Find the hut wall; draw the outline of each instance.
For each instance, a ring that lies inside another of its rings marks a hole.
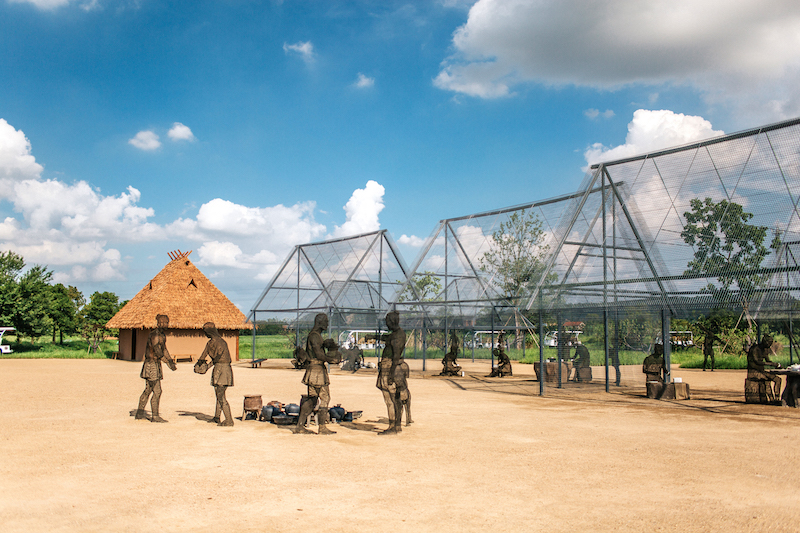
[[[208,340],[202,330],[178,329],[168,329],[167,334],[167,339],[166,343],[168,351],[173,358],[184,358],[190,355],[195,362],[203,351]],[[142,361],[144,357],[145,348],[151,329],[139,329],[135,330],[121,329],[119,333],[119,359]],[[238,341],[239,335],[238,330],[221,330],[220,334],[227,344],[233,361],[239,361],[239,345]],[[135,358],[131,356],[135,349]]]
[[[201,329],[169,329],[167,335],[167,348],[173,358],[191,356],[195,361],[201,355],[208,341],[208,339]],[[238,361],[238,330],[221,330],[220,334],[227,344],[233,361]]]

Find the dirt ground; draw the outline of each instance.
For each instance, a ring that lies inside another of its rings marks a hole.
[[[145,382],[139,378],[141,363],[106,360],[0,360],[3,389],[0,395],[0,530],[7,532],[211,531],[222,532],[275,531],[635,531],[798,531],[800,520],[798,493],[800,411],[790,408],[743,404],[743,371],[673,371],[691,385],[691,401],[660,401],[644,399],[644,384],[605,391],[604,382],[547,389],[542,398],[531,365],[514,365],[514,378],[486,379],[488,362],[462,362],[468,375],[462,378],[439,378],[440,362],[430,360],[423,374],[420,361],[410,361],[413,424],[397,436],[377,436],[388,423],[373,371],[331,372],[332,403],[364,413],[357,422],[335,426],[336,436],[294,435],[286,427],[250,420],[223,429],[210,422],[215,400],[208,376],[194,374],[190,363],[182,363],[163,380],[162,413],[168,425],[134,420],[132,415]],[[285,360],[273,360],[254,370],[245,362],[235,364],[235,385],[227,394],[236,418],[242,415],[243,395],[260,394],[264,401],[297,402],[304,391],[300,374]],[[630,380],[640,375],[640,369],[629,368]]]

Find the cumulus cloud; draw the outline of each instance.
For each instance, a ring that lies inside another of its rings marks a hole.
[[[28,3],[32,4],[38,8],[43,10],[54,9],[61,6],[68,4],[72,0],[9,0],[10,3]]]
[[[361,73],[358,73],[357,78],[353,85],[358,88],[364,89],[374,87],[375,79],[367,76]]]
[[[625,144],[611,148],[595,143],[585,151],[584,156],[589,165],[602,162],[612,161],[671,147],[700,141],[725,134],[723,131],[714,130],[710,122],[701,117],[679,114],[666,110],[659,110],[655,111],[640,109],[634,112],[633,119],[629,124]]]
[[[134,138],[129,139],[128,143],[137,148],[142,150],[149,151],[157,149],[162,145],[157,134],[149,130],[145,130],[137,133]]]
[[[613,110],[607,110],[603,112],[593,108],[591,109],[587,109],[584,113],[585,116],[590,119],[593,120],[600,118],[608,119],[612,118],[616,115]]]
[[[345,237],[380,230],[379,213],[384,209],[383,196],[386,189],[374,180],[369,180],[364,189],[356,189],[344,207],[346,214],[346,220],[344,224],[335,228],[333,237]]]
[[[124,266],[120,254],[116,249],[107,246],[108,240],[122,243],[148,241],[164,237],[164,232],[159,226],[148,222],[148,218],[153,216],[153,210],[138,206],[141,195],[137,189],[130,187],[117,197],[103,195],[83,180],[70,184],[55,179],[42,179],[43,168],[32,155],[30,143],[21,130],[17,130],[4,119],[0,119],[0,201],[8,201],[22,218],[6,217],[0,224],[0,250],[13,250],[25,257],[27,262],[68,268],[72,265],[73,278],[66,272],[59,272],[60,279],[90,279],[94,281],[121,279],[124,274]]]
[[[397,240],[399,244],[412,247],[418,248],[423,246],[425,242],[425,239],[412,235],[413,236],[408,236],[404,234]]]
[[[496,98],[510,95],[516,86],[530,82],[553,86],[574,85],[610,89],[632,84],[655,85],[692,85],[711,103],[734,105],[740,108],[757,107],[763,115],[792,116],[800,112],[800,95],[791,89],[800,83],[800,4],[793,0],[776,0],[766,3],[759,0],[656,0],[645,2],[638,0],[604,0],[588,3],[581,0],[479,0],[470,10],[467,22],[456,30],[453,36],[454,53],[444,60],[434,84],[443,89],[483,98]]]
[[[286,54],[298,54],[306,63],[313,61],[314,57],[314,49],[313,44],[309,41],[304,42],[298,42],[294,44],[283,43],[283,49]]]
[[[268,279],[278,267],[280,262],[294,245],[317,240],[325,234],[325,226],[314,221],[315,202],[302,202],[292,206],[250,207],[217,198],[202,205],[195,218],[181,218],[166,226],[165,230],[172,239],[193,241],[203,243],[198,250],[198,264],[221,268],[252,269],[257,270],[256,279]]]
[[[196,139],[190,128],[179,122],[175,122],[171,128],[168,132],[168,136],[171,140],[176,141],[192,141],[196,140]]]
[[[29,179],[38,180],[43,169],[31,153],[31,146],[29,141],[22,131],[17,130],[4,119],[0,118],[0,201],[4,198],[11,198],[13,194],[13,188],[16,183]]]
[[[155,215],[154,209],[140,205],[143,193],[131,186],[117,195],[105,195],[85,181],[71,183],[42,177],[43,168],[32,155],[31,146],[24,133],[0,118],[0,178],[2,182],[0,202],[9,202],[18,215],[0,219],[0,250],[12,250],[22,255],[29,264],[44,264],[55,270],[54,279],[63,283],[116,281],[125,279],[129,259],[123,256],[119,248],[136,243],[179,242],[197,250],[197,264],[215,267],[211,271],[223,277],[232,269],[259,281],[270,279],[294,245],[321,240],[328,230],[314,219],[316,203],[312,201],[300,202],[290,206],[280,204],[268,207],[248,206],[217,198],[202,204],[194,217],[182,217],[164,225],[149,222]],[[344,207],[347,221],[336,229],[337,235],[369,232],[381,227],[377,216],[383,208],[384,187],[371,180],[364,189],[357,189]]]

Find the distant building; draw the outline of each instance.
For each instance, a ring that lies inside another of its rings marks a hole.
[[[253,329],[244,314],[187,258],[191,252],[177,252],[169,253],[172,260],[132,299],[105,325],[109,328],[119,329],[119,358],[127,360],[142,360],[148,335],[156,326],[156,315],[165,313],[169,318],[169,328],[167,334],[167,347],[173,358],[196,360],[203,350],[208,340],[201,328],[205,322],[214,322],[219,332],[228,344],[233,360],[239,360],[239,333],[241,329]]]

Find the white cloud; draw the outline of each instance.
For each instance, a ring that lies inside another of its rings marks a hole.
[[[104,196],[83,181],[70,184],[57,180],[40,178],[43,168],[31,154],[31,146],[24,134],[0,118],[0,198],[13,204],[14,211],[21,214],[22,220],[8,216],[0,225],[0,250],[13,250],[23,256],[30,265],[36,263],[58,266],[81,265],[80,269],[73,269],[75,275],[94,280],[120,279],[122,275],[122,262],[119,252],[105,246],[108,241],[122,242],[149,241],[165,237],[163,229],[147,221],[154,213],[152,209],[137,206],[142,194],[132,187],[118,196]],[[62,272],[60,277],[68,276]]]
[[[137,148],[142,150],[149,151],[154,150],[160,147],[161,143],[157,134],[149,130],[145,130],[137,133],[135,137],[129,140],[128,143]]]
[[[203,264],[219,266],[237,267],[237,257],[242,256],[242,251],[236,244],[229,242],[210,241],[205,243],[199,248],[198,253],[200,259],[199,263]]]
[[[425,243],[425,239],[412,235],[413,236],[408,236],[404,234],[397,240],[399,244],[416,248],[422,247]]]
[[[584,111],[584,115],[589,119],[594,120],[600,117],[607,119],[612,118],[616,115],[613,110],[607,110],[601,113],[599,110],[591,108]]]
[[[456,30],[453,36],[454,54],[444,60],[434,84],[440,88],[483,98],[495,98],[510,95],[513,87],[530,82],[556,86],[573,85],[610,89],[632,84],[655,85],[690,85],[702,93],[709,103],[724,104],[770,116],[792,116],[800,113],[800,94],[793,90],[800,82],[800,4],[794,0],[738,0],[734,2],[727,0],[605,0],[587,3],[582,0],[479,0],[470,10],[467,22]]]
[[[186,140],[187,141],[195,141],[196,139],[190,128],[179,122],[174,122],[172,128],[168,132],[168,136],[171,140],[176,141]]]
[[[14,184],[29,179],[38,179],[43,169],[42,165],[38,164],[31,152],[31,146],[29,141],[22,131],[18,131],[5,120],[0,117],[0,200],[12,197]]]
[[[357,78],[353,85],[357,88],[361,88],[364,89],[373,87],[376,79],[366,76],[359,72]]]
[[[283,43],[283,49],[286,54],[295,53],[299,55],[307,63],[313,61],[314,57],[314,49],[313,44],[309,41],[304,42],[298,42],[294,44]]]
[[[38,8],[43,10],[54,9],[61,6],[68,4],[72,0],[9,0],[10,3],[28,3],[32,4]]]
[[[0,179],[3,184],[0,202],[9,201],[18,215],[0,220],[0,250],[12,250],[23,256],[28,264],[43,264],[55,269],[54,279],[62,283],[115,281],[124,279],[130,257],[123,257],[119,249],[127,244],[159,242],[180,243],[180,247],[196,247],[198,264],[212,266],[217,275],[239,280],[250,278],[259,282],[270,279],[294,245],[321,240],[328,230],[314,219],[316,205],[314,201],[299,202],[290,206],[250,207],[219,198],[213,199],[201,205],[195,217],[179,218],[165,225],[148,222],[156,214],[152,208],[141,206],[142,193],[132,186],[118,195],[104,195],[85,181],[69,183],[55,179],[41,179],[43,168],[32,155],[30,143],[22,132],[0,119]],[[370,180],[364,189],[356,189],[344,208],[346,215],[346,222],[335,230],[340,234],[363,233],[380,228],[378,215],[383,208],[384,187]]]
[[[611,148],[606,147],[599,143],[594,144],[585,151],[584,155],[589,165],[620,159],[667,148],[704,140],[724,134],[723,131],[713,130],[711,123],[701,117],[678,114],[668,110],[661,110],[655,111],[640,109],[634,112],[633,119],[629,124],[625,144]]]
[[[343,237],[376,231],[381,228],[378,216],[384,207],[383,198],[386,189],[374,180],[369,180],[364,189],[356,189],[344,207],[346,214],[346,222],[341,226],[337,226],[333,233],[333,237]]]

